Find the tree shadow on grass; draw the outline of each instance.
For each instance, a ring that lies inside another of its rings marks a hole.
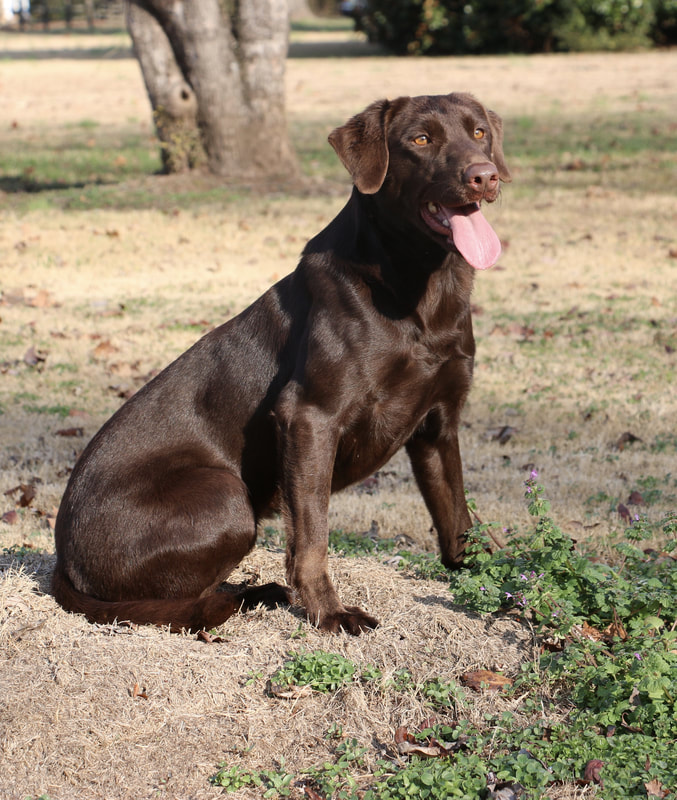
[[[2,54],[3,61],[17,61],[22,60],[35,61],[55,59],[68,60],[117,60],[134,58],[130,47],[124,46],[122,47],[78,48],[56,48],[13,50],[5,50]]]
[[[293,59],[314,58],[353,58],[385,56],[390,54],[382,45],[356,39],[347,41],[338,39],[334,41],[289,42],[288,57]]]
[[[101,180],[90,182],[43,181],[43,182],[34,180],[21,175],[11,175],[9,176],[0,176],[0,191],[9,194],[17,194],[26,193],[33,194],[48,191],[52,191],[74,189],[82,189],[93,184],[100,185],[108,185],[111,183]]]

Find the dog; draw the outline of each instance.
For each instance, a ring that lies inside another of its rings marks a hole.
[[[340,213],[305,246],[298,266],[239,315],[210,332],[128,400],[95,435],[75,465],[58,512],[55,531],[57,559],[51,588],[61,606],[102,624],[122,620],[194,630],[214,628],[242,607],[300,602],[311,622],[324,631],[358,634],[379,624],[362,608],[343,605],[328,574],[328,506],[331,493],[367,478],[404,446],[438,536],[442,563],[451,569],[461,566],[470,518],[466,505],[457,432],[460,413],[471,385],[475,347],[469,304],[475,270],[491,267],[500,255],[500,241],[480,211],[481,202],[495,202],[502,182],[512,180],[503,156],[501,119],[467,93],[378,100],[330,134],[329,141],[353,179],[352,195]],[[219,587],[255,544],[259,519],[280,511],[286,524],[286,582],[219,592]]]

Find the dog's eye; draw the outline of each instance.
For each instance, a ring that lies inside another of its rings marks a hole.
[[[478,140],[480,140],[484,138],[485,137],[485,133],[484,129],[477,127],[474,131],[474,138]]]
[[[426,134],[422,134],[417,136],[413,140],[414,144],[418,146],[424,146],[430,144],[431,142],[430,138]]]

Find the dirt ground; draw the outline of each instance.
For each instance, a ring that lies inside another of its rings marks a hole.
[[[266,696],[265,683],[290,651],[324,649],[379,667],[386,676],[406,667],[419,682],[435,676],[449,681],[471,668],[503,669],[510,676],[534,653],[531,633],[510,619],[480,618],[452,605],[445,584],[408,577],[385,560],[331,557],[332,571],[345,602],[363,604],[383,625],[360,639],[323,636],[287,610],[250,612],[224,625],[218,645],[149,628],[94,626],[59,609],[47,592],[53,557],[52,520],[76,453],[126,395],[213,325],[233,314],[294,266],[304,242],[332,218],[347,197],[348,183],[317,177],[317,191],[293,195],[245,193],[190,212],[33,209],[18,215],[7,202],[0,211],[1,320],[0,513],[17,512],[0,524],[0,547],[28,546],[25,559],[2,555],[0,570],[0,798],[215,798],[221,791],[208,783],[221,760],[251,769],[304,768],[321,763],[329,748],[323,735],[334,721],[369,748],[372,759],[390,751],[397,725],[417,725],[429,715],[422,696],[380,692],[358,682],[336,693],[289,700]],[[466,482],[483,518],[514,527],[526,524],[522,483],[533,465],[541,472],[558,525],[600,549],[625,523],[615,504],[588,501],[594,495],[626,500],[634,488],[655,498],[638,508],[654,521],[675,505],[675,361],[673,342],[677,326],[674,280],[677,212],[674,157],[663,162],[672,193],[640,184],[650,153],[580,186],[578,169],[539,172],[526,157],[513,164],[514,182],[487,214],[507,246],[498,268],[478,277],[475,291],[478,372],[461,433]],[[557,121],[613,119],[643,111],[663,126],[667,109],[677,108],[677,52],[406,60],[360,55],[359,41],[350,42],[350,57],[314,58],[316,41],[296,34],[287,73],[290,130],[321,127],[325,134],[376,97],[469,90],[516,127],[530,119],[543,137]],[[67,136],[70,127],[92,119],[101,135],[135,127],[152,140],[152,123],[141,77],[123,36],[51,36],[47,55],[43,37],[0,35],[5,54],[0,75],[5,112],[0,147],[17,147],[34,137]],[[430,524],[403,458],[399,456],[370,485],[343,493],[332,500],[331,527],[367,532],[375,521],[382,537],[406,536],[422,549],[435,550]],[[240,579],[255,573],[262,581],[283,579],[283,552],[260,547],[246,560]],[[485,693],[465,712],[478,720],[513,701]],[[38,495],[27,508],[17,508],[20,484],[34,484]],[[174,191],[172,181],[153,177],[154,192]],[[618,444],[630,431],[639,445]],[[261,793],[244,789],[235,797],[258,797]],[[510,128],[506,125],[506,155],[510,163]],[[562,165],[577,157],[562,149]]]

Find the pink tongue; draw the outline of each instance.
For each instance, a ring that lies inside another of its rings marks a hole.
[[[501,253],[501,245],[498,237],[483,215],[478,205],[470,205],[460,209],[444,207],[443,210],[450,224],[454,245],[469,264],[477,269],[487,269],[495,264]]]

